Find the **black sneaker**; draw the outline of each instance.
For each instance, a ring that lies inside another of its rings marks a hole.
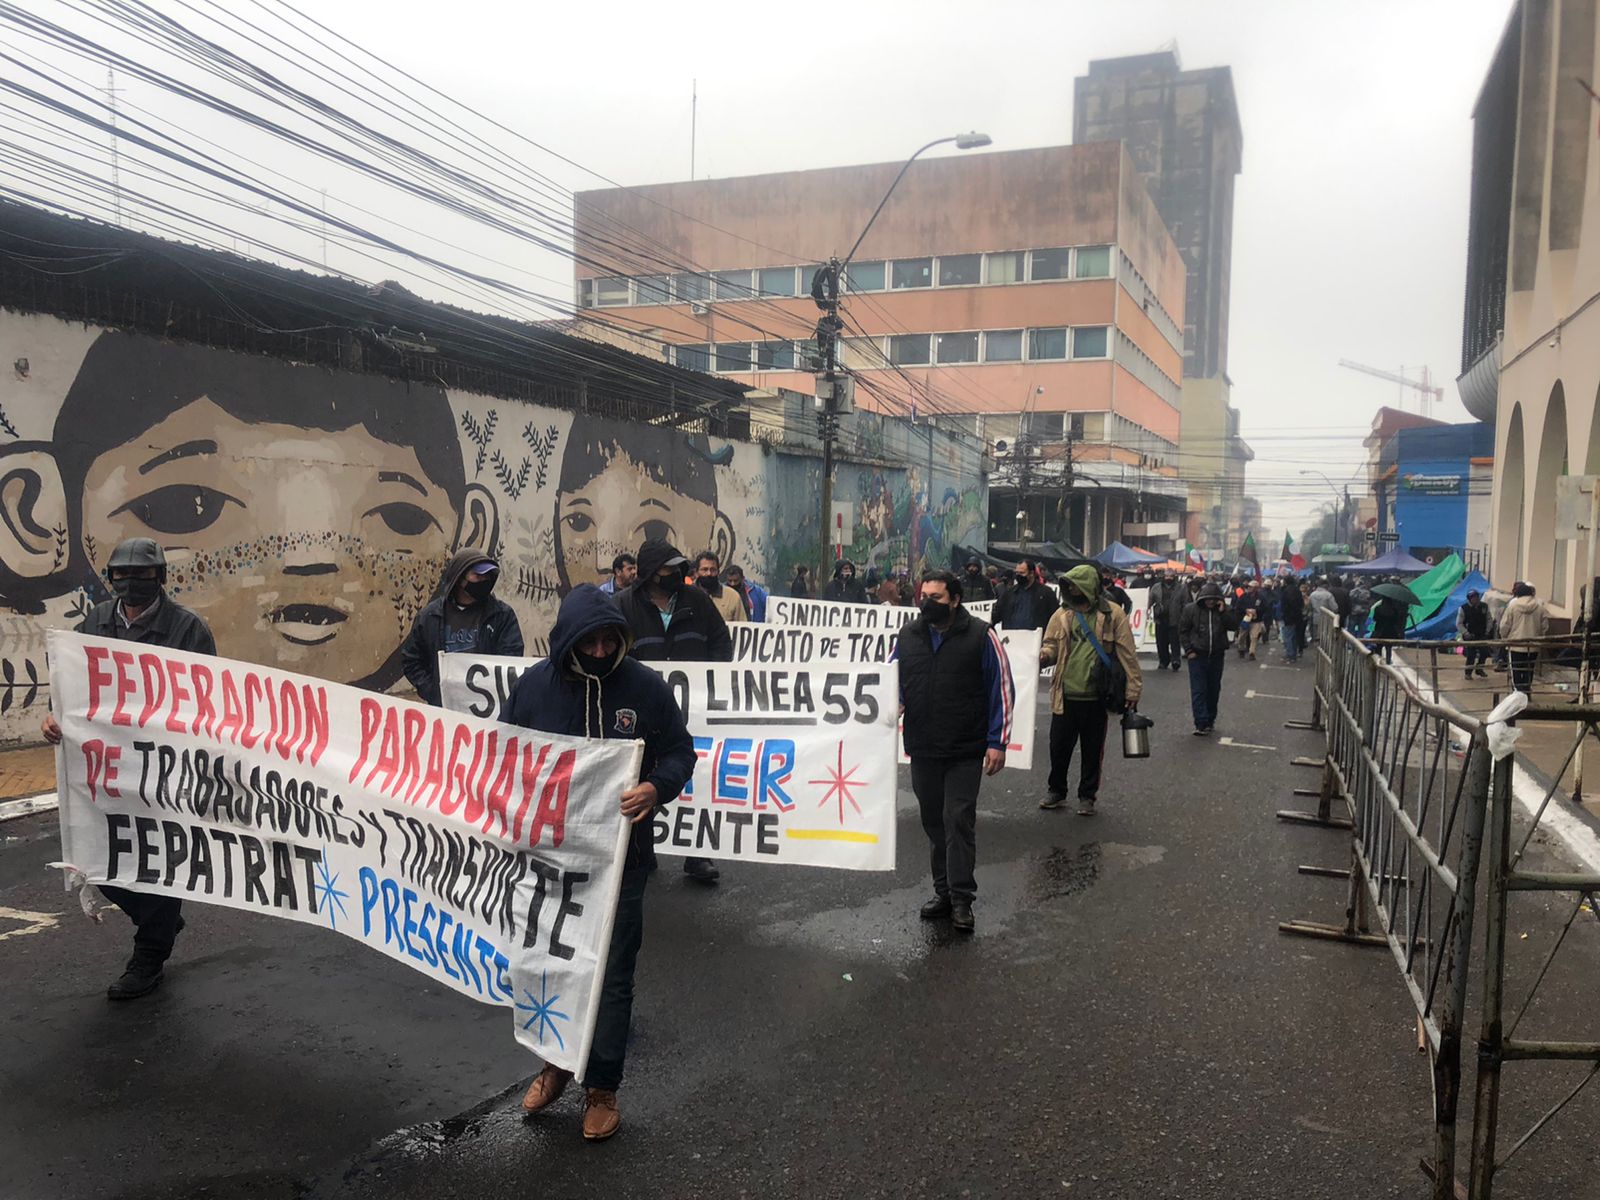
[[[1202,737],[1207,735],[1208,731],[1205,727],[1196,726],[1193,730],[1193,735]]]
[[[926,920],[942,919],[950,916],[952,912],[952,904],[949,898],[945,896],[935,896],[921,906],[920,913],[921,919]]]
[[[1086,817],[1094,815],[1096,810],[1096,798],[1092,797],[1079,797],[1077,804],[1077,815]]]
[[[159,964],[153,968],[131,962],[123,975],[106,989],[108,999],[115,1001],[136,999],[149,994],[158,988],[163,978],[163,970]]]
[[[975,930],[975,922],[970,903],[953,903],[950,918],[952,927],[958,931],[970,933]]]
[[[1064,794],[1050,792],[1039,804],[1040,809],[1045,810],[1058,809],[1064,804],[1065,800]]]
[[[684,860],[684,872],[687,877],[701,883],[708,885],[713,885],[717,883],[720,877],[719,869],[708,859],[691,857]]]

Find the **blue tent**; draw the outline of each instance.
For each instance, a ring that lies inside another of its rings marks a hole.
[[[1092,558],[1094,562],[1117,570],[1134,569],[1143,566],[1152,566],[1167,562],[1166,556],[1133,548],[1115,540],[1104,550]]]
[[[1408,636],[1423,640],[1447,640],[1455,636],[1455,626],[1457,613],[1464,603],[1468,591],[1488,592],[1491,584],[1479,571],[1473,570],[1467,574],[1450,594],[1437,612],[1408,631]]]

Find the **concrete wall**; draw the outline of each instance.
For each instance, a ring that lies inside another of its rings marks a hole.
[[[814,560],[818,536],[816,459],[654,426],[616,423],[513,401],[118,333],[44,317],[0,311],[0,645],[0,743],[33,739],[44,708],[44,631],[73,625],[105,592],[99,573],[112,546],[128,536],[154,536],[169,551],[171,593],[209,619],[223,655],[378,688],[396,685],[398,647],[434,588],[443,562],[458,546],[498,547],[504,571],[496,593],[516,607],[530,647],[539,650],[566,589],[599,579],[615,555],[651,536],[668,536],[687,554],[709,547],[759,581],[785,583],[795,560]],[[930,471],[840,465],[837,498],[855,504],[850,546],[864,558],[948,561],[948,546],[983,536],[987,485],[941,444]]]

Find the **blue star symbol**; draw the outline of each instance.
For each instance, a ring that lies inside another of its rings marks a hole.
[[[314,892],[318,911],[325,912],[330,922],[330,928],[337,929],[337,917],[348,915],[344,902],[349,894],[336,888],[340,877],[337,873],[330,875],[327,865],[327,847],[324,845],[322,858],[316,867],[320,877],[314,884]]]
[[[554,1004],[560,1000],[560,994],[548,995],[548,971],[542,973],[540,998],[536,998],[529,990],[523,989],[528,1002],[517,1001],[515,1007],[520,1010],[531,1014],[521,1027],[525,1030],[532,1028],[537,1021],[538,1027],[536,1032],[539,1042],[543,1044],[546,1025],[562,1050],[565,1046],[564,1040],[556,1024],[557,1020],[570,1020],[569,1015],[554,1009]]]

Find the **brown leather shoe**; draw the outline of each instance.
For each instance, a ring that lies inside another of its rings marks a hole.
[[[620,1125],[620,1118],[615,1091],[592,1088],[586,1090],[583,1109],[582,1131],[584,1139],[596,1141],[608,1139],[616,1133]]]
[[[571,1072],[547,1064],[539,1075],[532,1082],[522,1101],[522,1106],[526,1113],[534,1113],[546,1108],[560,1097],[573,1076]]]

